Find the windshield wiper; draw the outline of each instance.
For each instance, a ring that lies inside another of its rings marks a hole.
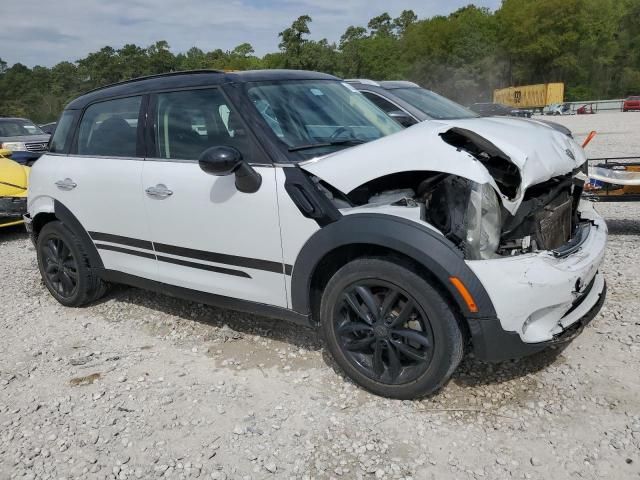
[[[287,151],[292,152],[310,149],[324,147],[346,145],[356,145],[360,144],[367,143],[367,141],[359,139],[353,138],[337,140],[326,142],[316,143],[296,146],[290,147]]]

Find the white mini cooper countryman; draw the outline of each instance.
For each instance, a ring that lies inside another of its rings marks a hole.
[[[132,285],[199,302],[290,320],[319,328],[335,361],[356,383],[376,394],[407,400],[437,391],[454,372],[467,346],[480,360],[497,361],[526,355],[572,339],[599,310],[605,298],[605,281],[598,271],[605,252],[607,227],[588,202],[581,201],[585,157],[581,148],[567,136],[543,124],[474,119],[425,122],[404,130],[353,87],[332,76],[312,72],[264,71],[233,73],[199,70],[142,78],[92,91],[72,101],[64,110],[48,152],[32,168],[26,221],[35,243],[39,267],[47,289],[64,306],[75,307],[97,300],[110,282]]]

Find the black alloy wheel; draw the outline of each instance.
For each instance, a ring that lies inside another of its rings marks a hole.
[[[51,288],[57,292],[62,298],[69,298],[73,296],[77,290],[79,277],[77,260],[69,247],[62,238],[53,236],[48,238],[42,249],[42,258],[45,280]]]
[[[385,397],[399,399],[415,399],[434,393],[447,382],[460,362],[464,352],[464,338],[454,310],[448,300],[409,262],[390,257],[361,257],[346,264],[336,271],[325,286],[318,311],[321,329],[326,346],[337,366],[356,383],[371,392]]]
[[[433,355],[433,333],[427,315],[412,296],[402,288],[385,281],[377,279],[360,281],[347,287],[343,292],[341,302],[337,303],[334,319],[340,344],[350,362],[366,375],[386,384],[402,384],[417,380],[428,368]]]
[[[93,246],[83,243],[81,238],[59,221],[51,221],[43,226],[41,230],[35,233],[37,235],[36,246],[38,265],[44,284],[54,298],[63,305],[70,307],[78,307],[92,302],[103,296],[107,289],[107,285],[99,276],[96,266],[92,267],[87,250]]]

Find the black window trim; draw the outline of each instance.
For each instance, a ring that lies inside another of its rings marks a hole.
[[[103,98],[87,104],[82,110],[77,110],[81,113],[76,117],[76,122],[73,131],[73,135],[67,156],[78,157],[88,157],[102,159],[125,160],[131,160],[144,161],[144,156],[137,156],[133,157],[129,156],[95,155],[77,154],[79,132],[80,126],[88,108],[94,105],[112,101],[130,98],[141,98],[141,103],[138,118],[138,124],[136,128],[136,155],[139,155],[141,151],[144,152],[144,145],[140,144],[141,139],[140,130],[140,120],[144,121],[142,125],[144,129],[149,93],[138,93],[133,95],[129,94],[130,95],[115,96],[107,98]]]
[[[397,108],[398,110],[403,112],[410,116],[414,120],[418,123],[420,123],[420,120],[416,118],[413,114],[402,107],[395,102],[384,96],[378,93],[371,90],[365,89],[358,89],[362,93],[369,93],[374,95],[388,102]]]
[[[65,109],[61,114],[58,120],[58,127],[63,115],[66,113],[73,115],[65,143],[65,148],[61,151],[52,152],[47,150],[47,155],[61,155],[68,156],[72,150],[74,144],[75,134],[77,128],[79,124],[80,111],[78,110]],[[53,136],[52,134],[49,141],[49,148],[50,146],[55,134],[55,131]]]
[[[159,157],[157,147],[155,141],[155,121],[157,110],[157,103],[158,95],[162,94],[202,90],[218,90],[222,95],[228,105],[234,108],[250,139],[257,153],[261,155],[267,161],[263,162],[250,161],[246,163],[254,167],[273,167],[274,163],[271,157],[266,151],[258,140],[255,134],[244,117],[243,110],[237,107],[223,87],[224,83],[212,85],[193,86],[178,88],[169,88],[154,90],[148,93],[149,99],[146,110],[145,132],[143,137],[145,145],[144,156],[144,161],[178,163],[198,163],[198,159],[175,159]]]

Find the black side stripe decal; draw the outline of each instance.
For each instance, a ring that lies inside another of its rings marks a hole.
[[[149,241],[136,239],[117,235],[95,232],[88,232],[91,237],[94,241],[101,241],[120,244],[133,247],[144,249],[153,250],[153,244]]]
[[[200,260],[259,270],[267,271],[275,273],[283,273],[283,263],[263,260],[205,251],[191,249],[187,248],[154,243],[156,252],[180,256]],[[286,265],[284,271],[288,270]]]
[[[215,266],[196,263],[168,257],[161,256],[157,256],[157,260],[162,262],[174,264],[182,266],[204,270],[223,274],[236,276],[246,278],[253,278],[247,273],[242,271],[229,269]]]
[[[96,247],[101,250],[105,250],[137,256],[141,257],[155,260],[156,256],[151,253],[138,251],[116,246],[103,244],[96,244]]]
[[[101,250],[107,250],[117,252],[149,259],[154,259],[167,263],[175,264],[191,268],[199,269],[223,274],[247,278],[253,278],[245,272],[209,265],[201,264],[163,256],[157,256],[153,254],[111,245],[101,244],[96,244],[96,247]]]
[[[118,243],[126,246],[151,250],[157,253],[164,253],[206,262],[219,263],[269,272],[291,275],[294,266],[271,261],[212,252],[150,242],[150,241],[97,232],[88,232],[92,239],[96,242]],[[109,245],[101,244],[95,244],[99,249],[135,255],[146,258],[156,258],[160,261],[195,268],[244,277],[251,278],[249,274],[235,270],[189,262],[179,259],[155,255],[150,253]]]

